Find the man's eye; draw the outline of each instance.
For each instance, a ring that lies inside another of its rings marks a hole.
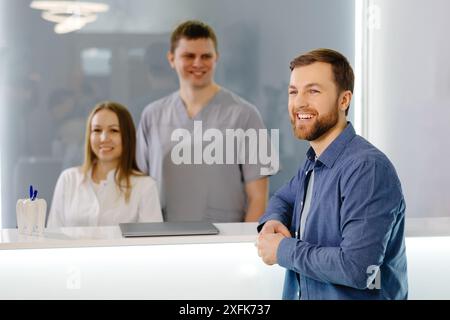
[[[320,91],[315,89],[310,89],[310,93],[312,94],[316,94],[321,92]]]
[[[292,95],[297,93],[298,92],[294,90],[290,90],[289,93],[289,95]]]
[[[101,132],[101,129],[93,129],[93,133],[94,132],[98,133]]]

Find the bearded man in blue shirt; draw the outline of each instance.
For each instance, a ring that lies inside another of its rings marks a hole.
[[[278,264],[287,269],[282,299],[407,299],[408,290],[406,253],[404,232],[405,218],[405,203],[397,173],[388,158],[379,150],[363,138],[357,135],[352,125],[346,118],[353,93],[354,75],[350,64],[342,54],[330,49],[317,49],[295,58],[290,65],[291,71],[288,110],[294,133],[297,138],[310,141],[307,158],[297,174],[272,196],[265,214],[259,220],[257,244],[259,257],[268,265]]]

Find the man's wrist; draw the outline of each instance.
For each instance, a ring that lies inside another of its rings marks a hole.
[[[280,241],[276,254],[277,260],[278,265],[287,269],[292,269],[293,263],[293,255],[292,255],[299,240],[295,238],[290,238],[286,237]]]

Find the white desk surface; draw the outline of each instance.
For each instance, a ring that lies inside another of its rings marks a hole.
[[[120,246],[153,245],[193,244],[222,243],[255,242],[257,234],[256,228],[258,223],[218,223],[214,225],[221,231],[218,235],[184,236],[160,237],[147,237],[123,238],[120,230],[118,226],[102,227],[71,227],[50,229],[46,229],[43,236],[28,236],[18,234],[17,229],[0,229],[0,250],[5,249],[32,249],[55,248],[84,247],[101,247]],[[439,218],[411,218],[406,220],[406,237],[425,237],[450,236],[450,218],[441,217]]]
[[[412,218],[406,219],[405,228],[406,237],[450,237],[450,217],[431,217],[429,218]]]
[[[219,230],[219,235],[182,236],[160,237],[143,237],[123,238],[119,226],[97,227],[69,227],[63,228],[45,229],[43,236],[31,236],[18,234],[17,229],[0,229],[0,250],[5,249],[32,249],[55,248],[82,247],[98,247],[121,246],[150,245],[194,244],[219,243],[255,242],[257,234],[256,228],[258,223],[218,223],[214,224]]]

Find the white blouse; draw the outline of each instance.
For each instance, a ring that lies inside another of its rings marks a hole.
[[[120,191],[114,179],[115,170],[111,170],[107,175],[107,179],[94,186],[90,171],[85,179],[80,167],[74,167],[63,171],[58,179],[55,189],[48,219],[47,227],[97,226],[117,225],[121,223],[132,222],[162,222],[162,217],[157,186],[155,180],[148,176],[131,176],[130,180],[132,188],[129,201],[125,203],[125,196]]]

